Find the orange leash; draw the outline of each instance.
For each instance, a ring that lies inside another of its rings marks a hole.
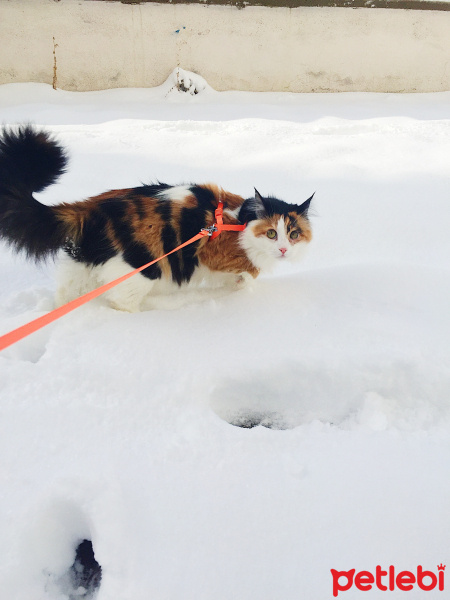
[[[162,256],[98,288],[79,297],[20,327],[0,337],[0,351],[5,349],[45,326],[53,322],[82,305],[97,297],[119,284],[171,254],[207,236],[212,239],[218,236],[224,230],[240,231],[244,229],[246,225],[223,225],[222,221],[223,207],[223,203],[219,201],[219,205],[215,212],[217,222],[213,225],[207,228],[201,230],[198,234]]]

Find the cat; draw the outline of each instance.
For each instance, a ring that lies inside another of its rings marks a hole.
[[[38,260],[60,253],[64,257],[55,304],[61,305],[96,287],[145,264],[166,253],[215,222],[214,212],[221,200],[224,204],[223,222],[227,224],[247,224],[242,232],[223,232],[215,239],[204,238],[161,260],[106,293],[111,307],[132,312],[140,310],[145,299],[171,296],[176,289],[238,288],[264,272],[270,271],[279,261],[298,260],[312,237],[308,212],[313,195],[300,205],[287,203],[272,196],[262,197],[256,189],[254,196],[246,199],[226,191],[214,184],[173,186],[162,183],[109,191],[84,200],[47,206],[34,198],[33,193],[40,192],[53,183],[66,171],[67,153],[48,132],[26,125],[15,129],[4,128],[0,137],[0,236],[17,251],[24,251],[28,257]]]

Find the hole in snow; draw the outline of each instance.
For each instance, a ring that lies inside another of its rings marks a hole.
[[[102,569],[95,557],[91,540],[84,539],[77,545],[74,562],[70,568],[69,573],[69,584],[71,589],[69,592],[69,599],[72,600],[93,598],[93,596],[100,586],[102,575]]]
[[[430,373],[430,367],[423,371],[415,362],[399,362],[386,365],[353,363],[345,361],[340,364],[328,365],[319,363],[310,365],[294,363],[286,364],[261,371],[249,371],[241,378],[227,379],[219,383],[211,395],[210,406],[219,417],[232,425],[244,428],[261,426],[278,430],[289,429],[316,421],[344,428],[363,427],[378,431],[393,428],[404,430],[419,430],[441,425],[446,421],[450,421],[450,409],[447,401],[450,378],[438,367],[435,373]]]
[[[42,585],[42,590],[34,596],[51,600],[94,600],[102,579],[102,569],[95,557],[91,540],[92,536],[90,519],[76,502],[63,498],[54,498],[45,506],[40,505],[35,509],[30,511],[23,523],[23,532],[19,545],[19,561],[18,578],[23,573],[28,573],[29,577]]]
[[[322,365],[308,366],[291,363],[275,366],[270,369],[250,371],[241,379],[228,379],[218,384],[211,398],[211,407],[220,418],[235,426],[246,428],[261,426],[276,430],[286,430],[317,420],[328,423],[340,424],[347,418],[353,409],[352,400],[355,396],[355,391],[349,383],[349,378],[355,376],[352,371],[336,372]]]
[[[229,419],[225,419],[232,425],[243,428],[249,429],[258,426],[263,426],[267,428],[280,430],[289,428],[289,425],[285,421],[280,414],[274,413],[257,412],[249,410],[232,415],[229,415]]]

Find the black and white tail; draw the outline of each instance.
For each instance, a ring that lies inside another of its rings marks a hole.
[[[38,202],[33,196],[33,192],[40,192],[56,181],[65,170],[67,159],[65,152],[51,137],[47,132],[37,131],[27,124],[14,129],[3,129],[0,136],[0,238],[6,241],[17,251],[24,251],[28,256],[38,260],[53,254],[63,245],[66,235],[64,224],[57,217],[53,208]]]

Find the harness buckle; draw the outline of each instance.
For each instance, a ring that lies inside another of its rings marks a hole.
[[[212,225],[206,228],[202,228],[201,231],[207,232],[208,237],[214,235],[212,234],[218,231],[218,228],[214,225]]]

